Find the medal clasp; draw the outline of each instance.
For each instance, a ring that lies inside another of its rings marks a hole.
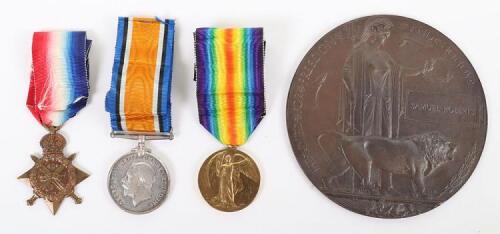
[[[132,151],[134,151],[136,152],[138,156],[142,156],[146,154],[146,153],[150,153],[151,150],[147,148],[146,147],[145,145],[146,141],[146,137],[143,135],[142,135],[138,137],[138,143],[137,147]]]
[[[165,139],[169,140],[173,140],[174,137],[172,129],[170,132],[143,132],[123,131],[112,131],[110,135],[111,135],[112,138],[119,138],[136,140],[140,140],[141,137],[144,137],[144,140],[165,140]]]
[[[137,140],[138,144],[138,146],[131,150],[139,156],[143,156],[147,153],[151,153],[150,149],[146,147],[146,141],[149,140],[164,140],[166,139],[171,140],[173,139],[173,135],[172,131],[168,132],[169,133],[155,132],[136,132],[126,131],[128,132],[122,131],[112,131],[111,134],[110,134],[112,138],[119,138]]]

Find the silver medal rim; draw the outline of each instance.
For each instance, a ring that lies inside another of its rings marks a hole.
[[[152,154],[147,152],[143,155],[150,157],[158,162],[162,167],[165,170],[167,179],[166,190],[165,195],[158,204],[149,209],[141,211],[136,211],[128,209],[119,204],[113,196],[112,194],[111,187],[111,176],[117,165],[123,158],[138,156],[138,154],[134,152],[130,152],[130,153],[124,155],[117,159],[113,164],[110,169],[108,173],[108,177],[107,182],[108,192],[110,196],[113,201],[119,208],[128,213],[138,215],[150,213],[157,209],[164,203],[167,198],[169,194],[170,188],[170,175],[168,169],[163,162],[156,157]]]

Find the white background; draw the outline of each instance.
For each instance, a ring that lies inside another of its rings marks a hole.
[[[500,233],[500,160],[498,156],[500,135],[499,77],[500,59],[500,5],[494,1],[388,1],[376,0],[312,1],[232,0],[207,0],[198,2],[189,0],[122,0],[118,1],[92,0],[65,1],[45,0],[17,0],[0,2],[0,123],[0,233],[194,233],[457,233]],[[355,18],[372,14],[395,14],[410,17],[431,25],[449,37],[464,51],[474,66],[483,84],[488,105],[489,122],[488,135],[483,155],[474,173],[464,187],[454,196],[440,207],[419,216],[396,220],[375,219],[352,213],[331,202],[314,187],[301,170],[291,150],[286,129],[285,108],[288,89],[296,68],[304,55],[321,36],[340,24]],[[172,142],[153,142],[149,144],[169,169],[172,181],[170,195],[162,206],[152,213],[138,216],[123,212],[112,201],[107,190],[107,176],[109,168],[116,159],[134,146],[135,142],[128,140],[110,139],[108,116],[104,109],[104,98],[110,82],[118,16],[156,16],[154,15],[177,19],[173,87],[173,124],[176,137]],[[193,46],[192,31],[201,26],[264,26],[267,43],[265,71],[268,114],[242,150],[253,156],[261,169],[261,187],[255,201],[247,208],[237,213],[222,213],[210,207],[200,195],[197,184],[198,169],[208,155],[223,147],[198,124],[193,76]],[[88,30],[88,36],[95,41],[91,52],[91,97],[88,107],[64,126],[62,132],[68,139],[67,153],[77,152],[76,165],[92,175],[77,187],[77,193],[83,197],[84,203],[76,206],[70,199],[64,201],[57,216],[52,216],[41,199],[32,207],[26,207],[25,200],[31,196],[31,190],[15,178],[33,165],[28,155],[41,151],[37,142],[46,133],[32,117],[25,105],[29,79],[32,32],[40,30],[63,30]]]

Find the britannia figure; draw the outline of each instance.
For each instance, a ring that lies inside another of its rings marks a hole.
[[[427,72],[433,69],[433,61],[426,61],[422,69],[413,69],[400,66],[383,47],[384,43],[390,36],[394,26],[392,22],[386,18],[375,18],[367,22],[363,30],[359,41],[354,44],[353,48],[344,65],[341,92],[339,119],[337,123],[343,132],[350,135],[373,136],[377,136],[393,138],[398,136],[398,123],[400,112],[400,106],[402,97],[402,78],[410,76],[416,76]]]
[[[235,198],[236,194],[243,190],[244,186],[242,180],[240,176],[241,172],[241,167],[249,161],[245,158],[237,161],[229,154],[223,154],[217,159],[216,166],[216,174],[219,179],[219,188],[217,198],[222,204],[232,207],[236,207]]]

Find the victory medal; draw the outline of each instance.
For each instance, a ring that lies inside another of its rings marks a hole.
[[[74,187],[89,176],[71,164],[76,154],[65,157],[63,151],[66,144],[64,137],[57,132],[65,122],[76,115],[87,103],[89,86],[88,81],[88,53],[91,41],[86,39],[86,32],[36,32],[33,37],[33,45],[32,49],[33,63],[27,106],[39,123],[49,130],[49,134],[45,135],[40,142],[43,152],[42,158],[32,155],[31,157],[35,164],[32,168],[18,178],[24,180],[33,188],[33,195],[26,203],[31,206],[39,198],[44,198],[53,214],[57,212],[65,197],[70,197],[79,205],[83,200],[75,195]]]
[[[254,199],[258,191],[260,183],[260,175],[257,165],[248,155],[240,151],[236,147],[245,143],[265,114],[263,75],[264,45],[263,28],[234,28],[230,29],[210,28],[198,28],[195,33],[196,66],[197,92],[199,116],[200,123],[217,139],[228,147],[213,154],[205,161],[199,172],[198,181],[200,190],[205,200],[216,209],[227,212],[238,211],[248,206]]]

